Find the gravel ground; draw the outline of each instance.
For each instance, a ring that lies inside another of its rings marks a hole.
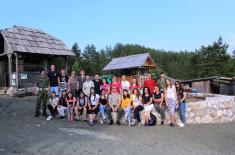
[[[235,155],[235,122],[224,124],[216,124],[188,125],[184,128],[169,128],[168,126],[144,127],[129,127],[125,125],[119,126],[114,125],[112,126],[95,124],[97,125],[90,127],[85,122],[75,122],[69,123],[65,120],[54,119],[54,120],[48,122],[44,117],[35,118],[33,117],[34,113],[35,97],[31,96],[22,98],[15,98],[7,96],[0,96],[0,154],[27,154],[31,155],[38,154],[62,155],[83,154],[112,154],[116,155],[135,154],[148,154],[191,155],[218,155],[222,154],[231,155]]]

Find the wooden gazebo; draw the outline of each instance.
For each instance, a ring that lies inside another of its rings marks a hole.
[[[156,68],[156,65],[152,59],[149,53],[145,53],[143,54],[131,55],[123,57],[115,58],[111,59],[113,60],[103,68],[103,71],[115,72],[121,74],[119,75],[123,74],[127,75],[127,78],[130,82],[134,76],[138,81],[141,85],[142,84],[146,74],[152,69]]]
[[[74,53],[69,49],[68,49],[62,41],[40,30],[24,27],[18,26],[14,26],[14,27],[2,30],[0,30],[0,73],[1,71],[0,78],[0,87],[10,87],[8,86],[23,87],[32,86],[35,82],[39,74],[39,70],[43,68],[47,70],[52,59],[56,57],[63,57],[65,61],[65,67],[67,71],[67,60],[68,56],[74,56]]]

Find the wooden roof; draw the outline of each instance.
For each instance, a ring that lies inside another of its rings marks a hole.
[[[8,45],[10,49],[10,51],[4,51],[8,53],[11,52],[34,53],[41,54],[56,55],[73,56],[75,55],[71,50],[67,48],[65,44],[60,40],[40,30],[24,27],[18,26],[14,26],[14,27],[3,30],[0,31],[0,32]]]
[[[135,68],[146,67],[155,68],[156,66],[149,54],[150,53],[146,53],[142,54],[132,55],[128,56],[116,58],[113,58],[112,61],[103,68],[104,71],[114,70],[118,70],[131,68]]]
[[[197,79],[183,80],[180,82],[185,83],[198,82],[203,81],[218,80],[231,81],[235,81],[235,77],[226,77],[214,76],[210,76],[212,77],[199,78]]]

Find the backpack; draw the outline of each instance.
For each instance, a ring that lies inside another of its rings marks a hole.
[[[155,126],[157,124],[157,120],[156,116],[151,113],[150,114],[151,120],[149,120],[149,121],[145,123],[145,125],[150,126]]]

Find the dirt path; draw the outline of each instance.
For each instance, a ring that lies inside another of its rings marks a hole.
[[[65,120],[54,119],[48,123],[43,117],[33,118],[35,97],[15,98],[4,96],[0,96],[0,154],[51,154],[51,155],[64,154],[70,155],[75,154],[112,154],[116,155],[135,154],[149,154],[190,155],[220,155],[218,154],[234,155],[235,149],[235,122],[226,124],[204,125],[189,125],[184,128],[176,128],[172,129],[167,126],[145,127],[133,127],[121,126],[96,125],[90,128],[85,122],[75,122],[69,123]]]

